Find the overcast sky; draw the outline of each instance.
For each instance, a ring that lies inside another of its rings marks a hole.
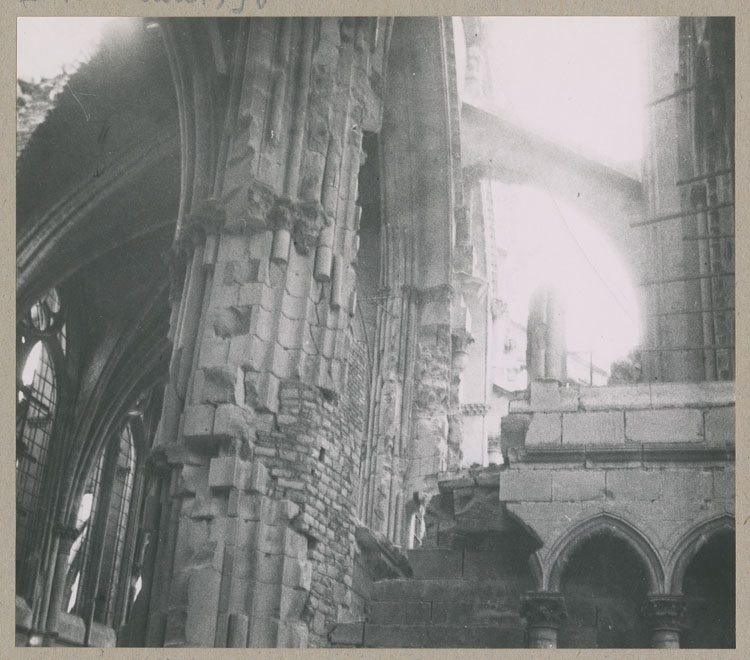
[[[496,104],[509,116],[536,132],[612,163],[625,163],[639,160],[642,154],[644,101],[642,81],[643,51],[642,33],[647,19],[636,17],[493,17],[483,23],[491,55],[489,66],[493,80]]]
[[[62,72],[64,67],[74,67],[77,62],[89,56],[98,41],[103,24],[114,19],[108,18],[68,17],[27,17],[17,19],[17,77],[24,80],[37,81],[42,78],[48,78],[56,76]]]

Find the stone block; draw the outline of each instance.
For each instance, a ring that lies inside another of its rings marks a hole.
[[[713,470],[713,495],[714,499],[722,499],[734,502],[735,496],[735,469],[727,469],[723,470]]]
[[[277,644],[278,628],[278,621],[268,616],[250,616],[249,620],[248,647],[253,648],[275,648]]]
[[[385,625],[402,624],[406,619],[406,602],[402,600],[388,600],[384,601],[374,601],[370,604],[368,612],[368,623]]]
[[[85,633],[85,625],[82,618],[74,615],[63,612],[59,612],[57,616],[57,622],[56,631],[60,639],[77,646],[83,644]]]
[[[258,306],[253,308],[253,312],[249,332],[264,341],[270,341],[274,334],[274,319],[273,314],[262,307]]]
[[[306,324],[303,322],[292,320],[282,315],[280,318],[276,334],[276,342],[284,348],[289,349],[299,349],[302,345],[302,334]]]
[[[243,486],[244,480],[245,465],[237,456],[220,456],[212,459],[211,458],[208,479],[209,488],[239,488]]]
[[[449,648],[524,648],[525,627],[516,620],[510,620],[510,625],[476,626],[436,626],[426,629],[428,647]]]
[[[509,565],[505,556],[499,551],[494,550],[490,551],[472,551],[467,549],[464,554],[463,569],[463,577],[467,580],[490,580],[503,579],[513,575],[514,567]]]
[[[282,620],[298,619],[301,614],[308,596],[307,590],[293,588],[283,584],[281,586],[279,606],[279,615]]]
[[[110,627],[96,622],[92,622],[89,635],[89,646],[103,648],[117,647],[117,636],[114,630]]]
[[[186,407],[183,416],[183,436],[187,439],[195,439],[207,437],[212,435],[215,413],[215,409],[212,405],[198,404]]]
[[[421,549],[409,551],[408,556],[416,579],[435,578],[447,578],[460,577],[462,573],[462,552],[458,551],[442,549]]]
[[[186,624],[186,632],[193,646],[212,646],[214,641],[221,576],[219,572],[211,569],[202,569],[195,572],[190,579],[189,592],[188,618]]]
[[[555,412],[570,411],[577,411],[579,402],[578,391],[576,388],[572,388],[561,386],[558,381],[550,380],[535,380],[530,383],[530,390],[529,409],[534,412],[555,411]]]
[[[364,645],[368,648],[425,648],[427,644],[426,626],[387,625],[365,624],[364,641]]]
[[[313,260],[308,256],[298,256],[294,250],[290,254],[290,259],[287,267],[285,289],[289,295],[299,298],[306,298],[310,293],[313,280],[312,275],[312,268]]]
[[[213,336],[207,336],[202,341],[200,347],[199,367],[202,368],[206,367],[210,368],[223,366],[227,364],[230,344],[229,340]]]
[[[605,493],[605,470],[561,470],[553,473],[552,480],[552,499],[556,501],[583,501],[604,499]]]
[[[235,366],[240,366],[259,371],[262,367],[269,344],[253,334],[248,334],[240,336],[234,337],[230,340],[229,349],[227,359],[228,364]]]
[[[264,617],[268,617],[275,619],[279,619],[279,606],[281,590],[281,585],[277,582],[260,582],[256,579],[252,584],[250,591],[252,595],[251,616],[255,618]]]
[[[235,613],[228,616],[228,625],[227,648],[245,648],[247,644],[247,639],[249,624],[249,616],[239,613]]]
[[[213,435],[218,438],[226,439],[231,438],[240,438],[249,439],[254,436],[253,419],[253,414],[249,410],[233,404],[223,404],[218,406],[215,410],[213,429]]]
[[[431,602],[415,601],[406,602],[405,617],[405,622],[407,625],[426,624],[430,622],[431,618]]]
[[[552,501],[552,477],[553,471],[547,470],[508,470],[500,475],[500,501]]]
[[[251,282],[249,283],[244,283],[239,289],[238,303],[241,305],[260,306],[263,296],[264,284],[259,282]]]
[[[586,411],[632,409],[646,409],[651,407],[651,391],[649,383],[644,384],[622,385],[599,387],[581,387],[579,396],[581,408]]]
[[[288,319],[294,321],[300,321],[306,319],[309,304],[311,304],[307,296],[300,298],[289,295],[285,293],[282,300],[281,313]]]
[[[280,381],[277,377],[270,373],[264,373],[260,381],[257,394],[258,398],[257,402],[261,410],[273,412],[277,412],[278,404],[278,393],[280,385]]]
[[[624,426],[624,412],[617,412],[597,412],[563,413],[563,420],[562,445],[604,445],[625,443]]]
[[[196,371],[194,382],[194,399],[196,403],[211,403],[215,404],[226,403],[233,403],[235,399],[235,386],[238,378],[236,368],[230,367],[207,367]]]
[[[701,410],[693,409],[660,409],[662,410],[639,411],[629,411],[625,412],[627,440],[641,443],[698,442],[704,441],[703,414]]]
[[[222,339],[247,334],[250,330],[253,313],[253,308],[248,305],[234,305],[216,310],[213,314],[212,321],[214,334]]]
[[[278,623],[277,648],[308,648],[309,631],[307,625],[301,621],[289,621],[283,620]]]
[[[530,405],[528,399],[516,399],[508,401],[508,413],[525,413],[530,411]]]
[[[606,490],[607,498],[616,502],[627,501],[642,502],[646,501],[654,502],[662,496],[662,487],[661,470],[625,469],[606,470]]]
[[[267,521],[262,521],[258,527],[257,547],[260,552],[268,554],[272,554],[280,556],[284,553],[285,536],[286,528],[282,526],[269,524]],[[266,507],[264,507],[264,513],[266,513]]]
[[[525,438],[525,445],[560,444],[562,439],[562,415],[559,413],[542,413],[538,412],[533,415]]]
[[[694,383],[688,382],[651,383],[651,400],[653,408],[668,407],[678,407],[693,406],[697,407],[730,405],[734,404],[734,382],[715,381]]]
[[[295,558],[303,558],[307,556],[308,545],[306,537],[291,530],[288,530],[284,537],[283,553],[288,557]],[[278,528],[282,530],[286,528]]]
[[[312,564],[306,560],[287,557],[283,563],[282,583],[287,586],[294,589],[309,590],[311,582],[312,570]]]
[[[285,500],[275,500],[273,504],[273,519],[283,524],[291,521],[298,515],[300,510],[298,505],[288,500],[284,499]],[[260,467],[264,469],[262,465]]]
[[[184,646],[187,640],[187,636],[186,625],[188,617],[187,608],[183,607],[171,607],[167,613],[164,625],[164,641],[163,643],[165,647],[175,647]]]
[[[351,646],[358,647],[363,645],[364,639],[364,622],[356,622],[352,623],[340,623],[335,625],[329,634],[328,638],[331,644],[341,646]]]
[[[222,235],[219,244],[217,258],[217,262],[239,261],[243,261],[247,259],[249,255],[248,239],[242,235],[226,233]]]
[[[689,501],[703,501],[712,499],[714,479],[711,471],[698,468],[693,469],[673,470],[662,471],[663,497],[666,506],[670,506],[670,501],[684,502]]]
[[[735,444],[735,408],[732,406],[709,409],[704,412],[705,430],[705,438],[707,442],[719,444]]]
[[[270,369],[273,374],[282,379],[285,379],[299,374],[299,366],[302,354],[301,349],[289,349],[273,341],[273,345]]]
[[[451,601],[432,601],[432,607],[431,620],[433,624],[438,624],[451,623],[457,621],[454,611],[455,602]]]

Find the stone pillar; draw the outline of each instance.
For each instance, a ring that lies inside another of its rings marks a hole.
[[[362,132],[379,130],[381,85],[371,83],[382,78],[386,39],[377,19],[287,18],[246,22],[237,28],[229,74],[228,110],[220,128],[199,134],[200,145],[215,138],[216,180],[201,183],[180,228],[175,247],[180,261],[171,334],[174,350],[154,452],[163,457],[172,472],[159,532],[162,559],[157,563],[150,616],[153,643],[171,647],[296,647],[324,645],[331,626],[349,616],[355,549],[357,470],[363,419],[358,407],[364,397],[348,377],[355,288],[354,269],[360,213],[356,204]],[[214,76],[212,64],[198,76]]]
[[[687,604],[684,597],[675,595],[655,595],[649,596],[644,606],[644,619],[651,629],[651,647],[656,648],[680,648],[680,630],[684,626],[687,614]]]
[[[563,595],[555,592],[530,592],[523,595],[520,613],[527,621],[528,643],[528,648],[557,648],[557,634],[560,623],[567,617]]]
[[[527,365],[529,382],[538,379],[553,379],[563,383],[567,378],[567,355],[565,319],[565,310],[560,294],[550,286],[543,286],[532,296],[527,326]]]
[[[55,639],[57,632],[58,613],[62,610],[62,605],[69,557],[72,546],[79,533],[74,527],[57,526],[54,531],[57,537],[54,571],[48,609],[49,613],[46,622],[46,640]]]

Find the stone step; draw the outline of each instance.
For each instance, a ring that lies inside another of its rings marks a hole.
[[[456,550],[440,548],[408,550],[407,556],[414,573],[413,578],[444,578],[454,579],[459,578],[484,580],[495,578],[500,579],[528,572],[527,558],[514,554],[504,555],[496,551],[482,551]]]
[[[398,579],[378,581],[372,585],[371,597],[373,601],[395,601],[399,600],[426,601],[440,601],[449,600],[467,602],[506,600],[516,600],[522,592],[535,589],[529,580],[522,578],[509,578],[478,581],[461,579],[438,579]]]
[[[459,601],[453,600],[435,601],[372,601],[367,608],[367,622],[372,624],[387,625],[438,625],[449,624],[453,625],[496,626],[505,627],[518,625],[520,619],[518,599]]]
[[[509,627],[452,625],[381,625],[359,622],[360,623],[340,624],[331,632],[330,641],[335,646],[352,646],[370,648],[524,648],[524,629],[522,625]]]

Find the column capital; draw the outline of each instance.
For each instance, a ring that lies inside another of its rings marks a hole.
[[[556,628],[567,618],[567,614],[563,594],[555,592],[527,592],[521,595],[521,604],[520,615],[527,620],[529,626],[539,626]]]
[[[679,595],[668,595],[660,594],[658,595],[649,595],[643,607],[643,612],[644,618],[654,630],[666,630],[679,631],[683,626],[686,620],[687,614],[687,602],[683,596]]]

